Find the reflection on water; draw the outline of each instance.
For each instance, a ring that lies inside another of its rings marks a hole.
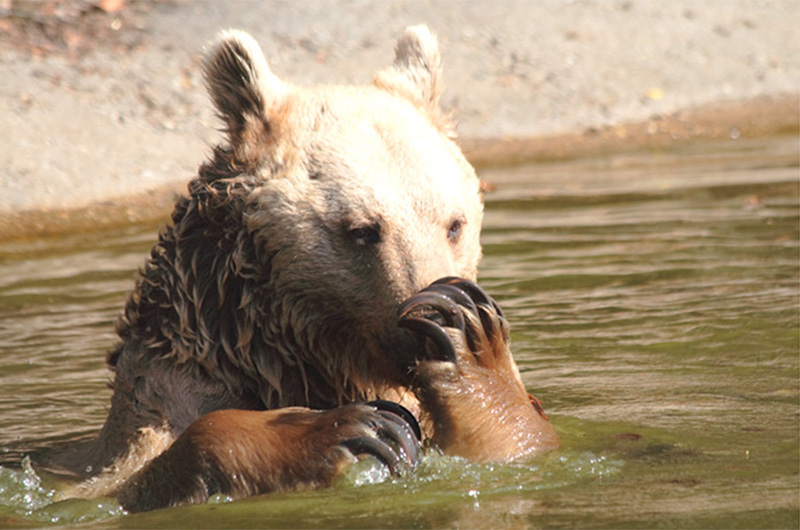
[[[402,480],[375,481],[373,469],[355,469],[333,489],[182,508],[124,517],[113,500],[51,502],[52,489],[29,469],[0,469],[0,528],[91,521],[96,525],[127,527],[534,527],[798,527],[800,480],[798,381],[798,278],[798,155],[796,138],[698,145],[679,152],[639,154],[483,171],[482,176],[496,187],[487,197],[481,284],[501,301],[512,324],[513,347],[527,386],[541,399],[563,438],[564,449],[530,462],[504,466],[481,466],[430,454],[419,471]],[[154,226],[135,226],[123,231],[0,245],[0,450],[16,443],[98,428],[104,419],[109,394],[103,356],[115,340],[112,325],[156,232]]]

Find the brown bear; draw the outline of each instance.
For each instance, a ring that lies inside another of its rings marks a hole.
[[[361,453],[372,453],[395,469],[412,466],[417,457],[414,416],[419,418],[425,441],[447,453],[481,461],[507,461],[558,446],[557,435],[525,390],[508,347],[508,327],[498,306],[474,282],[481,253],[479,238],[483,209],[477,176],[453,140],[453,124],[440,107],[441,71],[437,41],[424,26],[409,28],[397,43],[394,65],[377,73],[371,86],[300,87],[280,80],[271,72],[257,43],[247,34],[228,30],[206,54],[204,74],[212,101],[225,126],[228,142],[216,148],[189,186],[189,196],[178,201],[169,226],[161,232],[116,328],[122,341],[107,357],[115,378],[109,416],[97,439],[39,455],[39,466],[73,475],[80,482],[70,493],[83,496],[116,495],[127,510],[138,511],[203,500],[216,493],[239,496],[326,486]]]

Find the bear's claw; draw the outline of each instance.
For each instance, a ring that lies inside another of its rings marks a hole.
[[[468,296],[466,292],[455,285],[443,283],[433,283],[423,291],[429,292],[432,291],[441,293],[451,299],[457,304],[465,307],[470,311],[477,314],[477,307],[473,299]]]
[[[346,440],[340,443],[355,456],[366,454],[374,456],[388,467],[393,476],[397,476],[416,466],[419,460],[420,452],[421,431],[418,422],[412,413],[397,403],[382,400],[378,400],[365,404],[375,408],[380,419],[372,425],[377,437],[359,437]]]
[[[445,453],[483,462],[506,461],[527,456],[559,446],[558,436],[548,422],[538,402],[529,396],[510,349],[509,325],[497,303],[482,288],[468,280],[448,276],[436,281],[412,296],[403,304],[398,325],[416,333],[417,337],[409,337],[409,350],[415,359],[408,372],[411,377],[409,387],[415,394],[432,432],[426,442],[441,449]],[[454,305],[461,314],[461,319],[450,316]],[[464,328],[449,325],[463,320]]]
[[[395,402],[386,400],[375,400],[367,403],[367,405],[374,406],[380,413],[391,413],[405,421],[405,422],[412,430],[417,439],[421,441],[422,435],[419,424],[415,416],[405,407]]]
[[[445,326],[457,328],[463,331],[465,328],[465,322],[461,310],[458,305],[459,301],[453,300],[454,296],[448,291],[452,290],[459,291],[454,288],[447,289],[448,293],[439,292],[429,287],[409,299],[400,306],[400,320],[404,319],[415,312],[424,313],[424,310],[433,311],[439,315],[443,321],[439,323]],[[441,287],[450,287],[448,286],[438,286]]]
[[[385,442],[377,438],[363,437],[353,438],[343,441],[342,445],[348,449],[354,456],[358,456],[362,454],[368,454],[374,456],[388,467],[392,475],[398,476],[402,460],[398,454]]]
[[[405,316],[399,321],[398,326],[427,337],[433,341],[439,353],[442,357],[440,360],[447,361],[455,363],[457,359],[457,354],[450,338],[442,326],[435,322],[421,317],[415,317]]]
[[[478,333],[483,332],[490,342],[494,339],[496,328],[493,318],[493,313],[500,319],[504,319],[502,309],[483,289],[473,282],[457,277],[446,277],[436,281],[404,302],[400,308],[400,320],[398,325],[430,338],[437,348],[442,360],[456,362],[456,353],[452,341],[442,326],[456,328],[464,333],[470,351],[477,352],[481,339]],[[480,320],[482,330],[477,329],[471,325],[467,325],[464,316],[465,311],[471,313]]]
[[[445,285],[452,286],[462,291],[474,301],[474,303],[479,305],[483,304],[493,309],[500,317],[504,317],[503,311],[493,298],[486,293],[479,285],[471,281],[457,277],[446,277],[435,281],[431,286],[423,290],[424,291],[436,285]]]

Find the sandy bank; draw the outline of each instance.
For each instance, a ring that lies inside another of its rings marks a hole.
[[[106,15],[117,35],[74,51],[67,42],[62,53],[36,54],[0,36],[0,63],[4,79],[0,86],[2,168],[0,178],[0,238],[28,237],[164,217],[217,136],[217,124],[204,93],[198,66],[200,50],[223,27],[241,27],[260,39],[272,68],[279,76],[301,83],[368,83],[374,71],[391,61],[393,41],[405,26],[423,21],[439,34],[444,58],[446,89],[444,105],[457,111],[462,142],[470,158],[479,165],[589,155],[667,145],[705,138],[744,138],[761,134],[797,134],[800,78],[800,6],[793,0],[717,2],[582,1],[500,2],[340,2],[205,2],[148,4],[131,15]]]

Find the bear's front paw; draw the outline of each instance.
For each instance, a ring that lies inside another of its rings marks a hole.
[[[558,446],[558,437],[541,410],[525,389],[509,347],[509,328],[500,306],[476,284],[465,279],[448,277],[439,280],[406,301],[400,308],[399,325],[429,340],[417,357],[412,386],[433,429],[432,441],[447,453],[462,456],[479,461],[497,461],[510,460]]]
[[[416,466],[419,460],[420,452],[421,432],[418,422],[411,412],[399,404],[389,401],[377,400],[365,404],[375,409],[374,413],[367,413],[361,421],[365,430],[363,435],[350,437],[342,441],[340,445],[347,449],[356,458],[364,454],[374,456],[388,467],[391,473],[396,476]]]
[[[212,494],[221,493],[235,498],[271,492],[314,489],[328,485],[348,466],[363,455],[372,455],[385,464],[394,476],[416,466],[420,453],[420,430],[416,419],[410,412],[398,404],[386,401],[374,401],[366,404],[352,404],[325,411],[318,411],[297,407],[263,411],[221,410],[210,413],[197,420],[165,451],[123,485],[116,494],[120,503],[127,511],[136,512],[189,503],[205,502]]]
[[[454,277],[441,278],[407,300],[400,308],[399,326],[411,330],[432,340],[434,348],[428,351],[425,360],[447,361],[461,365],[475,365],[494,369],[498,363],[514,363],[508,348],[508,325],[501,308],[480,286],[468,280]]]

